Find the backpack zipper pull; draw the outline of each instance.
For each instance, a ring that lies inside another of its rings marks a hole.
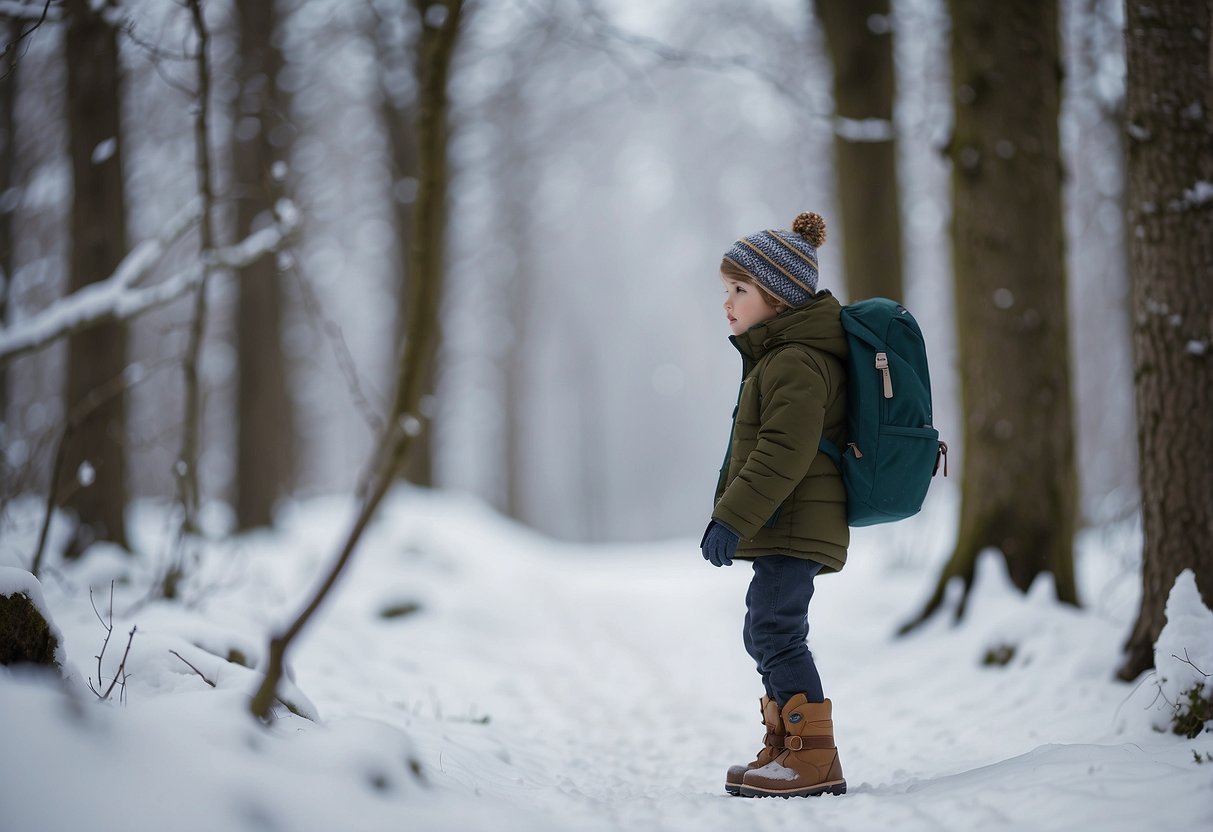
[[[881,371],[883,378],[883,390],[884,398],[888,399],[893,397],[893,390],[887,354],[884,352],[877,352],[875,355],[875,368]]]

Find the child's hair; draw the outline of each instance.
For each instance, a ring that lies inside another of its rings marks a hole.
[[[726,257],[721,261],[720,272],[727,277],[740,281],[753,286],[763,295],[769,305],[773,307],[778,312],[782,312],[789,307],[787,303],[765,287],[752,275],[732,260]]]

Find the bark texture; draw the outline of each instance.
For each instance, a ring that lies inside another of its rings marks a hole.
[[[237,473],[234,498],[237,527],[242,530],[271,525],[275,503],[289,493],[293,477],[293,412],[289,400],[282,340],[282,281],[274,258],[263,258],[240,270],[236,331],[239,377],[237,407]],[[233,194],[236,202],[236,236],[239,240],[273,220],[273,206],[283,189],[273,165],[288,161],[294,129],[288,117],[289,102],[276,83],[284,62],[274,40],[279,18],[273,0],[238,0],[235,11],[238,25],[237,80],[232,147]]]
[[[904,301],[899,185],[897,177],[895,133],[892,126],[895,91],[892,32],[889,0],[857,0],[853,2],[815,1],[816,14],[823,26],[834,72],[833,91],[835,106],[834,144],[837,197],[841,215],[845,280],[850,300],[879,296]]]
[[[67,26],[64,44],[67,67],[67,115],[73,188],[70,222],[70,292],[110,276],[127,251],[127,242],[120,107],[120,71],[116,30],[102,19],[103,10],[87,0],[67,0],[64,4]],[[121,392],[98,403],[82,421],[66,454],[67,480],[71,486],[62,504],[74,511],[79,523],[66,555],[75,556],[97,539],[127,547],[124,511],[127,499],[125,448],[126,397]],[[70,337],[65,409],[72,413],[91,393],[121,377],[127,362],[127,330],[123,323],[106,323]]]
[[[1141,610],[1127,642],[1121,677],[1130,680],[1153,665],[1153,646],[1165,622],[1164,606],[1177,575],[1185,568],[1193,569],[1205,605],[1213,607],[1213,404],[1213,56],[1210,47],[1211,12],[1209,3],[1164,0],[1148,4],[1127,3],[1126,12],[1129,267],[1132,285],[1135,387],[1144,543]]]
[[[1001,551],[1013,582],[1023,592],[1042,573],[1052,573],[1059,600],[1077,604],[1072,544],[1076,524],[1077,494],[1067,324],[1058,121],[1060,86],[1058,17],[1056,0],[1015,3],[974,3],[952,0],[952,58],[955,131],[947,150],[952,162],[953,256],[964,425],[961,516],[957,544],[923,613],[911,627],[936,611],[953,576],[964,578],[965,594],[955,614],[962,615],[979,553],[989,547]]]

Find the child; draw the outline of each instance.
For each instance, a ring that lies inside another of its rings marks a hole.
[[[734,558],[752,560],[753,574],[747,595],[743,638],[762,678],[766,694],[760,701],[766,734],[756,761],[728,769],[725,791],[746,796],[844,794],[846,789],[833,737],[831,709],[807,644],[807,610],[817,574],[842,569],[849,540],[844,487],[834,462],[817,448],[822,436],[844,447],[847,345],[840,320],[840,303],[827,291],[818,291],[817,249],[825,242],[825,221],[816,213],[797,215],[791,230],[765,230],[738,241],[725,253],[720,272],[727,294],[724,306],[733,335],[730,340],[743,357],[743,377],[728,450],[719,478],[714,513],[701,542],[703,557],[717,567],[731,565]]]

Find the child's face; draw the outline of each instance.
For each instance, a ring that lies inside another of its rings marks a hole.
[[[779,311],[769,303],[765,295],[754,285],[738,280],[722,273],[721,278],[726,290],[726,296],[723,306],[728,318],[730,329],[734,335],[740,335],[752,326],[775,317]]]

